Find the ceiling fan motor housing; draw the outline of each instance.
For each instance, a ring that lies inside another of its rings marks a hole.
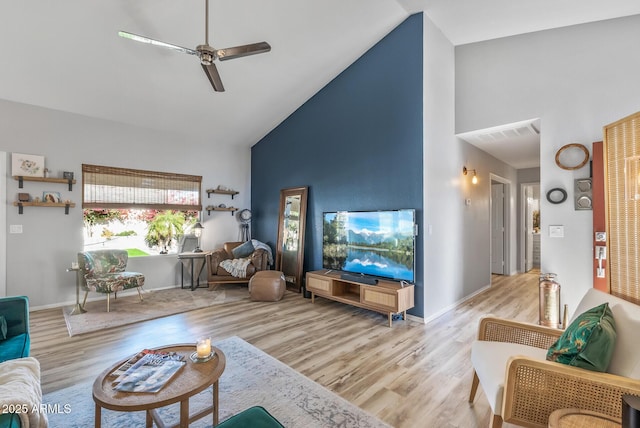
[[[207,45],[197,45],[196,50],[199,54],[202,65],[211,65],[213,61],[217,58],[216,52],[211,46]]]

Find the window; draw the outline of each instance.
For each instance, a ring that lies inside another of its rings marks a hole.
[[[101,166],[82,164],[83,182],[83,208],[97,208],[101,209],[110,208],[121,209],[141,208],[161,210],[190,210],[201,211],[202,207],[200,198],[202,176],[197,176]]]
[[[119,248],[128,250],[130,256],[140,256],[178,252],[181,238],[190,232],[190,228],[197,220],[202,207],[200,198],[202,176],[197,176],[83,164],[83,194],[84,246],[85,250],[101,248]]]

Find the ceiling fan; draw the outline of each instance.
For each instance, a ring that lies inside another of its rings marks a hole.
[[[118,35],[122,37],[140,42],[171,49],[199,57],[203,69],[215,91],[220,92],[225,91],[222,81],[214,62],[216,59],[223,61],[271,51],[271,46],[266,42],[262,42],[220,49],[216,49],[210,46],[208,41],[209,27],[208,19],[209,15],[209,0],[205,0],[205,43],[196,47],[195,50],[163,42],[139,35],[119,30]]]

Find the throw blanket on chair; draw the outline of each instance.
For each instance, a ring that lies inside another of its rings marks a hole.
[[[252,259],[248,258],[238,258],[236,259],[230,259],[224,260],[220,262],[220,266],[230,273],[232,276],[240,278],[246,278],[246,274],[247,268]]]
[[[16,407],[28,410],[28,413],[19,412],[18,414],[22,428],[44,428],[48,427],[48,420],[45,412],[40,412],[40,406],[42,402],[42,396],[40,382],[40,366],[38,360],[32,357],[16,359],[6,361],[0,364],[0,404],[1,408],[7,408]]]

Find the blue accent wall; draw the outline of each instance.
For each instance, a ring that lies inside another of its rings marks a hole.
[[[281,188],[309,186],[304,271],[322,269],[322,213],[328,211],[359,210],[416,209],[416,224],[423,224],[423,18],[421,13],[408,18],[310,99],[252,148],[251,175],[252,236],[275,247],[279,212],[279,196]],[[424,292],[423,243],[419,235],[416,239],[416,283],[415,306],[409,313],[424,317],[423,296]]]

